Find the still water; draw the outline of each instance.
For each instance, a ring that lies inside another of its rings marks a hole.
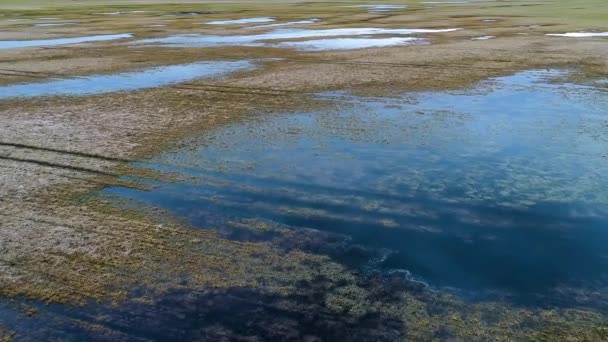
[[[50,96],[83,96],[125,91],[132,91],[172,85],[197,79],[218,77],[235,72],[254,68],[254,63],[247,61],[206,61],[200,62],[155,67],[139,70],[103,75],[96,75],[51,79],[47,81],[31,83],[22,83],[0,86],[0,99],[15,98],[26,98]]]
[[[330,110],[269,116],[261,115],[219,128],[187,143],[189,147],[164,153],[142,165],[191,177],[185,182],[149,182],[153,187],[148,191],[109,186],[102,193],[132,200],[136,203],[161,207],[196,227],[230,231],[234,220],[251,219],[297,230],[308,228],[347,236],[350,243],[375,252],[366,257],[353,259],[348,255],[331,255],[338,260],[364,272],[398,273],[437,289],[447,289],[473,296],[496,296],[526,305],[547,304],[561,306],[590,305],[603,306],[604,300],[583,303],[562,294],[573,288],[602,294],[608,281],[608,158],[608,94],[605,89],[550,81],[565,74],[558,71],[531,71],[482,82],[473,89],[455,92],[408,93],[399,98],[374,98],[353,96],[346,93],[319,94],[320,98],[337,105]]]

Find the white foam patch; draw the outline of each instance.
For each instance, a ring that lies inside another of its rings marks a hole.
[[[567,37],[576,38],[597,37],[608,37],[608,32],[571,32],[573,33],[553,34],[546,34],[549,36],[554,36]]]
[[[226,20],[210,21],[205,23],[205,24],[212,25],[230,25],[237,24],[258,23],[271,22],[275,21],[275,18],[269,17],[258,17],[256,18],[247,18],[231,20]]]
[[[471,40],[487,40],[495,38],[495,36],[491,36],[490,35],[486,36],[483,36],[471,38]]]
[[[312,24],[317,22],[321,20],[317,18],[311,18],[311,19],[295,21],[282,23],[268,24],[264,25],[260,25],[249,27],[250,29],[259,28],[265,28],[280,27],[298,25]]]
[[[409,37],[392,37],[390,38],[333,38],[313,40],[293,42],[284,42],[275,45],[279,47],[286,47],[295,48],[299,50],[308,51],[344,50],[358,49],[380,47],[407,45],[416,42],[421,42],[425,39]]]

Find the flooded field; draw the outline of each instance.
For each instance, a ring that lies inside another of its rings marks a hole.
[[[608,82],[606,4],[604,0],[530,2],[525,0],[358,2],[135,0],[5,0],[0,3],[0,341],[24,341],[608,341]]]
[[[390,310],[354,308],[369,302],[356,291],[373,292],[378,305],[406,305],[410,295],[421,303],[432,319],[440,320],[434,338],[451,336],[458,331],[441,317],[449,312],[476,316],[481,309],[483,324],[521,317],[506,328],[514,336],[521,336],[527,324],[542,330],[553,325],[552,319],[535,321],[530,313],[569,310],[587,314],[592,325],[607,308],[608,263],[604,249],[608,236],[605,228],[608,223],[606,170],[606,111],[608,100],[605,88],[556,82],[570,73],[560,70],[523,72],[482,82],[467,91],[412,92],[396,97],[362,97],[343,92],[319,93],[316,98],[331,105],[326,110],[255,116],[184,141],[184,146],[133,165],[172,175],[170,182],[129,177],[124,180],[141,182],[145,188],[108,186],[95,195],[107,202],[136,209],[156,208],[194,228],[214,231],[224,238],[241,242],[272,244],[285,252],[297,250],[324,255],[356,273],[356,286],[334,305],[352,307],[342,314],[327,310],[329,297],[322,285],[307,284],[296,297],[259,292],[251,288],[233,288],[192,292],[172,290],[150,303],[138,300],[147,289],[132,289],[129,301],[119,306],[91,303],[78,309],[35,302],[4,302],[0,308],[0,318],[21,336],[120,339],[212,339],[228,336],[301,339],[306,336],[332,340],[341,336],[388,340],[400,339],[421,328],[412,326],[403,331],[398,322],[407,317]],[[10,318],[31,311],[38,312],[30,318],[15,321]]]
[[[189,182],[151,183],[148,191],[116,187],[107,188],[102,193],[132,200],[137,204],[163,208],[197,227],[217,229],[228,236],[273,239],[276,233],[273,228],[322,230],[346,236],[350,242],[368,251],[366,256],[338,255],[340,261],[369,272],[398,273],[437,289],[448,288],[476,297],[493,296],[509,298],[520,304],[575,307],[579,305],[604,306],[604,300],[592,295],[584,300],[558,292],[574,288],[600,294],[608,283],[608,261],[603,247],[608,241],[607,181],[601,175],[608,171],[605,128],[608,103],[607,90],[569,84],[550,84],[549,80],[564,73],[533,71],[484,82],[472,91],[406,94],[401,98],[362,98],[340,93],[323,95],[339,102],[334,112],[288,114],[252,120],[212,131],[188,143],[188,148],[164,153],[143,166],[183,175]]]

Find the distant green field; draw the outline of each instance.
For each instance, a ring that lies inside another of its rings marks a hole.
[[[549,23],[564,26],[573,29],[589,29],[608,30],[608,0],[583,0],[571,1],[567,0],[545,1],[517,0],[502,0],[451,5],[447,4],[423,4],[424,0],[407,0],[405,1],[382,1],[383,4],[408,4],[410,9],[433,7],[425,12],[451,16],[499,16],[526,17],[544,23]],[[338,11],[345,12],[343,5],[347,3],[377,3],[377,0],[341,0],[328,2],[318,1],[307,1],[303,2],[275,0],[217,0],[211,1],[189,0],[30,0],[1,0],[0,9],[8,15],[17,11],[22,15],[34,15],[48,13],[59,10],[63,12],[73,13],[89,11],[94,8],[98,10],[124,10],[133,9],[164,10],[182,8],[193,10],[231,10],[247,8],[260,10],[271,4],[273,12],[291,8],[295,5],[307,4],[318,11],[325,11],[329,13]]]

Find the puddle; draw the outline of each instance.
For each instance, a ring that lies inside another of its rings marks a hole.
[[[568,289],[601,293],[608,282],[608,259],[606,255],[608,216],[608,134],[605,128],[608,117],[608,98],[605,92],[588,86],[550,83],[547,79],[561,74],[538,71],[490,80],[469,91],[416,93],[400,99],[360,98],[343,93],[326,94],[327,100],[341,99],[338,110],[270,116],[254,115],[250,120],[213,130],[198,139],[186,142],[187,148],[167,152],[142,165],[164,171],[177,172],[196,179],[185,183],[152,183],[150,191],[108,186],[102,193],[165,209],[197,227],[231,231],[236,220],[250,220],[245,226],[254,231],[256,221],[285,226],[297,231],[305,227],[347,236],[353,244],[380,251],[384,257],[362,260],[348,256],[332,256],[343,262],[379,272],[410,274],[436,288],[450,288],[476,296],[494,295],[528,305],[604,305],[590,297],[568,295]]]
[[[0,49],[22,48],[27,47],[31,47],[52,46],[72,44],[91,42],[106,41],[130,38],[134,35],[127,33],[123,34],[101,35],[66,38],[31,40],[0,41]]]
[[[204,24],[213,25],[232,25],[237,24],[258,23],[271,22],[275,21],[275,18],[269,17],[260,17],[256,18],[249,18],[230,20],[209,21]]]
[[[75,25],[79,23],[73,22],[66,22],[64,23],[40,23],[32,24],[32,26],[37,27],[51,27],[62,26]]]
[[[224,75],[228,73],[249,69],[253,67],[253,63],[247,61],[223,62],[203,62],[165,66],[130,72],[108,75],[98,75],[65,79],[60,79],[39,83],[29,83],[0,86],[0,99],[24,97],[22,98],[45,96],[66,96],[91,95],[122,91],[131,91],[164,86],[189,81],[200,78],[215,77]]]
[[[279,29],[264,33],[251,35],[219,36],[221,35],[200,35],[196,34],[178,35],[161,38],[139,40],[133,43],[145,44],[162,45],[173,47],[204,47],[227,46],[241,45],[242,46],[260,46],[279,47],[287,42],[278,43],[268,42],[266,41],[329,37],[352,36],[389,35],[410,35],[417,34],[451,32],[458,30],[458,28],[448,29],[395,29],[373,28],[344,28],[342,29],[326,29],[322,30],[304,29]]]
[[[368,12],[373,13],[385,13],[407,8],[407,5],[399,5],[379,4],[367,4],[363,5],[359,5],[345,6],[346,7],[351,7],[364,8],[368,9]]]
[[[295,21],[282,23],[269,24],[265,25],[260,25],[248,27],[251,29],[258,28],[264,28],[279,27],[288,26],[299,25],[312,24],[320,21],[320,19],[316,18],[311,18],[311,19]]]
[[[467,4],[470,2],[468,1],[429,1],[425,2],[419,2],[422,4]]]
[[[314,40],[291,42],[284,42],[276,45],[279,47],[284,47],[295,48],[299,50],[308,51],[343,50],[359,49],[368,48],[375,48],[393,46],[409,45],[418,42],[424,42],[425,40],[420,38],[404,37],[394,37],[390,38],[335,38]]]
[[[546,34],[549,36],[554,36],[567,37],[576,38],[597,37],[608,37],[608,32],[571,32],[573,33],[553,34]]]
[[[472,40],[487,40],[495,38],[495,36],[479,36],[481,37],[476,37],[470,39]]]
[[[145,13],[150,11],[137,10],[133,10],[135,11],[124,11],[106,12],[101,12],[93,13],[91,14],[98,15],[117,15],[130,14]]]

